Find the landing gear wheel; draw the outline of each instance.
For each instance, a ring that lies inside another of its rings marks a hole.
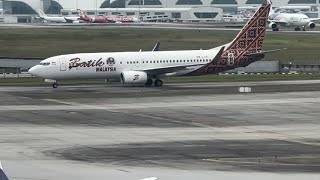
[[[145,82],[145,86],[149,87],[152,86],[153,82],[154,81],[150,78],[148,78],[146,84]]]
[[[297,31],[301,31],[300,27],[297,27],[293,30]]]
[[[163,85],[163,81],[158,79],[156,81],[155,79],[154,85],[157,87],[161,87]]]
[[[52,87],[54,88],[58,88],[59,85],[57,83],[53,83]]]
[[[279,31],[279,28],[273,28],[275,29],[271,29],[274,31]]]

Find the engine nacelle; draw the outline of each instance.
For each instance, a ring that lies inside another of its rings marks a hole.
[[[125,71],[121,73],[121,80],[123,84],[145,84],[147,82],[148,78],[148,77],[147,73],[139,71]]]
[[[278,27],[279,26],[275,23],[270,23],[269,26],[269,28],[273,29],[277,29]]]
[[[308,25],[308,27],[312,29],[316,27],[316,24],[314,22],[310,22]]]

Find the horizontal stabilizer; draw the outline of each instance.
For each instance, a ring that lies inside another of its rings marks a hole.
[[[256,56],[263,55],[269,53],[271,53],[279,51],[285,50],[288,48],[281,48],[283,49],[278,49],[266,51],[262,51],[254,53],[250,53],[243,55],[246,56],[248,57],[249,56]]]

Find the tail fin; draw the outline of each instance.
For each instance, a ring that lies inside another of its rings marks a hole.
[[[5,173],[4,174],[3,168],[1,162],[0,163],[0,180],[9,180]]]
[[[220,49],[218,55],[209,63],[205,65],[193,72],[187,75],[193,75],[216,74],[222,72],[239,67],[243,66],[247,66],[253,62],[260,60],[264,58],[264,54],[260,53],[259,56],[248,56],[248,54],[253,54],[261,52],[266,30],[266,27],[271,4],[263,4],[257,11],[247,23],[233,41],[228,44],[226,44],[223,52],[221,52],[221,47],[215,48],[213,49]]]
[[[270,15],[273,14],[275,14],[275,11],[273,10],[272,1],[271,0],[267,0],[268,4],[270,4],[271,5],[270,10]]]
[[[41,17],[39,18],[44,18],[48,16],[40,9],[37,10],[39,16]]]
[[[262,49],[263,44],[265,35],[267,22],[269,13],[272,4],[264,4],[259,8],[253,16],[247,23],[241,31],[236,37],[229,45],[224,52],[219,63],[220,64],[224,65],[226,64],[240,66],[245,66],[251,63],[261,59],[249,59],[245,55],[249,53],[253,53],[260,52]],[[233,61],[230,63],[230,59]]]
[[[82,16],[85,17],[86,16],[82,10],[81,9],[77,9],[78,11],[79,16],[82,17]]]

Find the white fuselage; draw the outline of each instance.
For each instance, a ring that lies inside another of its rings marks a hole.
[[[47,17],[42,17],[43,19],[49,22],[65,23],[67,23],[69,21],[79,21],[80,19],[80,17],[53,17],[45,16]]]
[[[160,76],[172,76],[183,75],[194,71],[206,64],[214,59],[221,47],[216,47],[218,48],[207,50],[169,51],[131,52],[98,53],[87,53],[63,55],[53,57],[43,60],[40,64],[35,66],[29,70],[30,73],[42,78],[55,80],[72,79],[119,78],[122,72],[129,71],[139,71],[152,72],[157,71],[156,73]],[[162,72],[165,68],[166,71]],[[178,68],[183,67],[185,68]]]
[[[307,27],[311,21],[308,16],[307,16],[304,14],[286,13],[282,13],[278,14],[273,14],[269,16],[272,17],[272,16],[274,17],[269,19],[281,22],[287,22],[285,23],[281,23],[281,26],[290,27],[303,27],[301,26]]]

